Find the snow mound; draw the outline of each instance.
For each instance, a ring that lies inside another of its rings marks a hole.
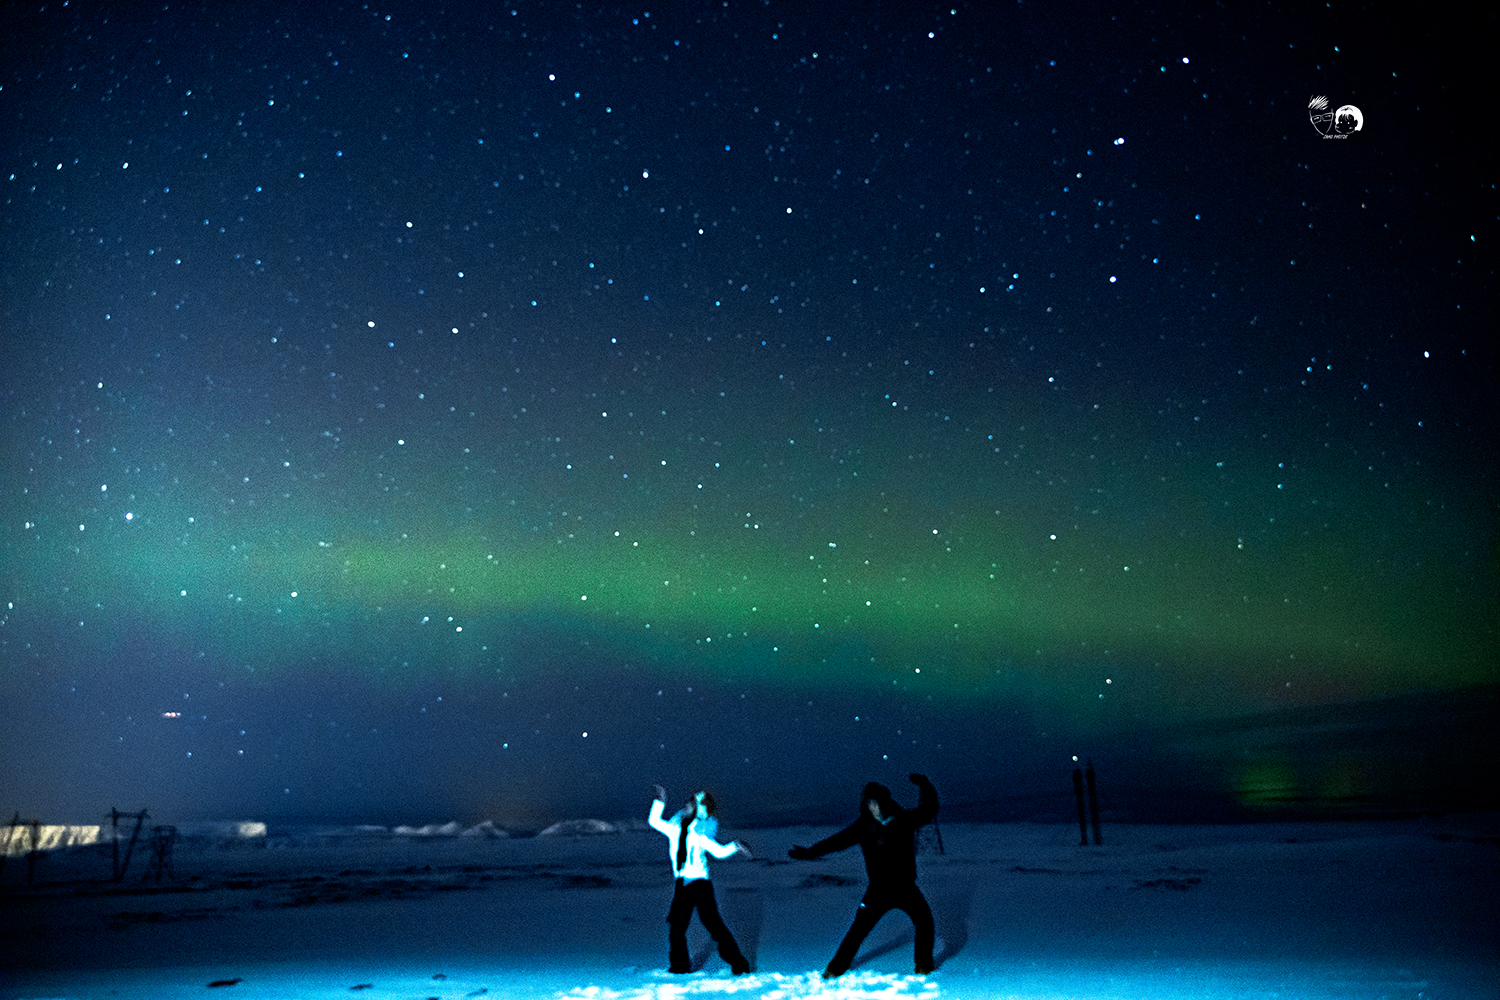
[[[451,821],[445,824],[429,824],[419,827],[403,825],[395,827],[391,832],[394,836],[403,837],[457,837],[463,832],[462,826],[456,821]]]
[[[249,839],[263,842],[268,835],[267,823],[260,821],[221,820],[183,821],[176,825],[178,835],[185,839],[195,839],[220,842],[237,841]],[[129,835],[122,830],[120,839],[126,839]],[[148,826],[143,828],[142,835],[151,830]]]
[[[577,819],[561,821],[550,826],[541,831],[538,835],[542,837],[555,836],[586,836],[617,833],[621,831],[617,825],[596,819]]]
[[[492,820],[486,820],[461,832],[458,836],[466,838],[497,839],[506,838],[511,835],[507,831],[496,826]]]

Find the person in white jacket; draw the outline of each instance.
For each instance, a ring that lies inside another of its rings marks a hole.
[[[669,929],[669,972],[683,974],[691,972],[686,932],[694,910],[717,946],[719,955],[729,965],[734,976],[749,972],[749,965],[719,913],[708,868],[708,856],[723,859],[738,853],[751,858],[750,851],[738,841],[722,845],[715,839],[718,823],[714,815],[715,804],[712,795],[703,791],[697,792],[684,808],[669,819],[664,819],[666,792],[657,784],[648,820],[652,827],[668,837],[675,887],[667,918]]]

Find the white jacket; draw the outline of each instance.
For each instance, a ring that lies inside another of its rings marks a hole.
[[[668,838],[670,846],[669,855],[672,864],[674,877],[689,881],[710,878],[707,855],[720,859],[725,859],[738,851],[737,843],[720,844],[715,839],[718,823],[714,817],[698,816],[688,824],[686,861],[679,871],[676,863],[678,840],[681,830],[681,812],[668,819],[663,818],[665,803],[659,799],[653,801],[648,819],[649,824]]]

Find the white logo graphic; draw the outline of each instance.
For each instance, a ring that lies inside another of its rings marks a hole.
[[[1364,121],[1362,112],[1352,104],[1344,105],[1332,112],[1329,111],[1329,102],[1327,96],[1313,96],[1309,102],[1309,116],[1314,128],[1326,139],[1347,139],[1349,135],[1362,129]]]

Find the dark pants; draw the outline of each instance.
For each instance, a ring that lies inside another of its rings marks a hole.
[[[693,911],[697,910],[700,920],[716,944],[721,958],[728,964],[735,976],[749,972],[749,965],[719,913],[712,884],[709,879],[697,879],[685,882],[678,879],[667,918],[669,926],[669,971],[676,973],[691,973],[686,934]]]
[[[915,970],[920,973],[931,972],[935,966],[933,953],[935,937],[934,920],[929,906],[915,883],[888,886],[871,885],[865,894],[852,924],[824,973],[825,978],[840,976],[850,968],[861,944],[882,917],[892,909],[902,910],[912,919],[915,929]]]

